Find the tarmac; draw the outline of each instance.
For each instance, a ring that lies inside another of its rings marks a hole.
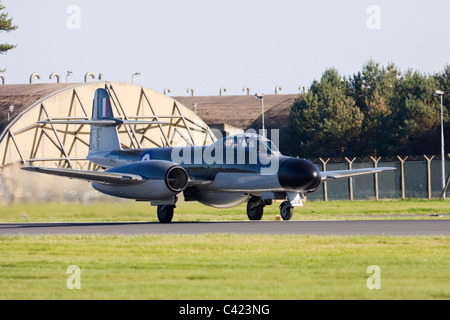
[[[311,221],[260,221],[216,222],[173,222],[169,224],[163,224],[156,222],[100,222],[78,223],[6,223],[0,224],[0,236],[11,235],[97,234],[104,235],[133,235],[162,234],[265,234],[284,235],[373,235],[396,236],[450,236],[450,219],[438,219],[436,220],[355,220]]]

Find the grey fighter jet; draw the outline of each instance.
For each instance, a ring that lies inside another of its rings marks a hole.
[[[100,192],[117,197],[151,202],[157,209],[158,218],[161,223],[168,223],[172,222],[177,197],[182,193],[186,201],[197,201],[209,206],[220,208],[227,208],[237,206],[247,201],[247,215],[250,220],[261,220],[265,206],[272,204],[274,200],[284,200],[280,206],[280,214],[283,220],[290,220],[293,215],[293,208],[301,205],[305,196],[318,190],[323,181],[333,180],[393,170],[396,168],[373,168],[322,172],[311,162],[307,160],[283,156],[269,139],[254,133],[246,133],[223,138],[207,146],[173,147],[123,150],[119,141],[117,126],[124,124],[162,124],[161,122],[133,121],[114,118],[108,93],[103,89],[98,89],[95,93],[92,118],[83,120],[75,119],[49,119],[38,123],[45,124],[83,124],[91,126],[90,146],[87,159],[107,170],[102,172],[25,166],[23,170],[84,180],[91,182],[93,187]]]

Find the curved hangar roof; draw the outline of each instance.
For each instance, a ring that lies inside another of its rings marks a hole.
[[[123,125],[118,128],[120,140],[123,148],[148,148],[169,146],[206,145],[216,141],[208,126],[190,110],[175,100],[157,92],[137,85],[111,82],[98,82],[94,83],[73,85],[59,84],[10,85],[0,86],[0,141],[0,168],[20,162],[37,165],[88,169],[92,164],[84,158],[88,154],[90,127],[83,125],[63,125],[37,124],[36,122],[52,118],[66,118],[71,117],[90,118],[92,113],[92,102],[96,88],[104,88],[110,93],[114,116],[131,120],[135,119],[168,122],[168,124],[136,125]]]

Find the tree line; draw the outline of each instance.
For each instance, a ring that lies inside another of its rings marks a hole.
[[[331,68],[326,70],[319,81],[314,80],[307,94],[299,95],[290,111],[289,137],[281,147],[285,153],[307,158],[320,157],[365,156],[419,155],[428,154],[440,154],[441,133],[440,98],[432,94],[437,90],[444,91],[444,125],[447,144],[446,153],[450,152],[450,125],[449,121],[450,93],[450,65],[446,66],[442,72],[431,74],[425,74],[410,69],[402,73],[395,64],[390,63],[386,67],[371,59],[364,64],[361,71],[347,78],[339,74],[338,70]]]
[[[9,18],[8,13],[4,12],[5,7],[0,1],[0,33],[5,32],[9,33],[10,32],[15,30],[19,27],[15,25],[13,25],[12,18]],[[5,43],[1,43],[0,46],[0,54],[4,54],[13,49],[17,46],[16,45]],[[5,72],[6,69],[0,69],[0,73]]]

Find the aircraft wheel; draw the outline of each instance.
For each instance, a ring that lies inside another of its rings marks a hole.
[[[287,200],[280,205],[280,214],[283,220],[288,221],[292,219],[293,213],[293,208]]]
[[[264,207],[265,205],[261,198],[257,197],[251,197],[248,202],[247,207],[247,213],[249,220],[256,221],[258,221],[262,219]]]
[[[157,214],[158,218],[161,223],[169,223],[172,221],[174,213],[175,206],[172,206],[162,205],[157,207]]]

